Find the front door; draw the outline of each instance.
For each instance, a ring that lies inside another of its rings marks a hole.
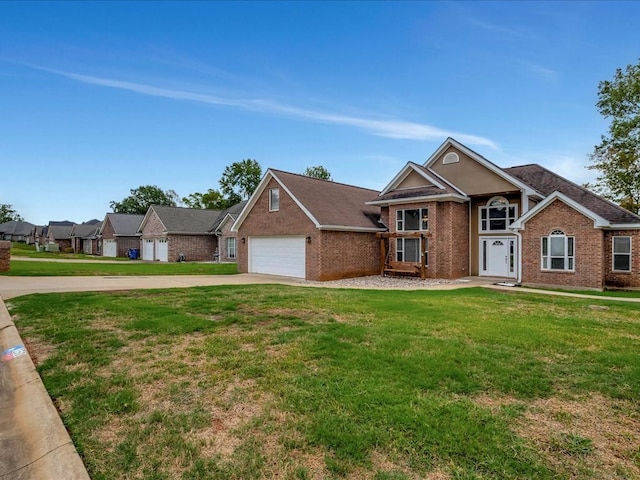
[[[516,278],[516,259],[515,238],[511,237],[485,237],[480,239],[480,274],[488,276],[505,277]]]

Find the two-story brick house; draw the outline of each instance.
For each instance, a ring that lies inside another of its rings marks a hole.
[[[318,280],[351,276],[371,271],[372,257],[378,262],[378,272],[413,274],[431,278],[458,278],[466,276],[498,277],[533,285],[552,285],[601,289],[607,287],[640,288],[640,217],[610,202],[538,165],[501,168],[467,147],[452,139],[448,139],[421,165],[409,162],[381,192],[360,203],[346,203],[321,190],[332,182],[319,183],[314,179],[301,180],[297,175],[269,172],[234,226],[240,237],[305,235],[311,239],[316,230],[329,230],[320,222],[308,222],[310,210],[350,209],[352,227],[359,221],[369,220],[368,228],[358,230],[362,236],[357,246],[352,240],[337,238],[332,244],[298,245],[297,260],[284,257],[298,266],[297,276]],[[288,208],[276,223],[270,214],[269,196],[274,188],[283,191]],[[241,271],[253,271],[252,250],[245,247],[239,251]],[[326,262],[335,262],[331,275],[322,274],[331,268],[325,264],[321,272],[309,267],[317,257]],[[344,255],[351,258],[349,268],[340,267]],[[371,238],[376,238],[376,247],[362,248]],[[297,184],[295,193],[288,187],[293,178]],[[300,192],[307,189],[317,194],[308,197]],[[336,250],[342,254],[328,260]],[[296,228],[299,223],[307,225],[305,229]],[[378,214],[381,221],[371,221]]]

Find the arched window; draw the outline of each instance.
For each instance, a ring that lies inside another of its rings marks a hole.
[[[517,219],[517,205],[509,203],[507,199],[501,196],[491,197],[485,206],[479,208],[479,228],[480,232],[504,232],[508,231],[508,227]]]
[[[547,236],[542,237],[541,242],[541,266],[543,270],[575,271],[575,237],[566,235],[562,230],[554,230]]]

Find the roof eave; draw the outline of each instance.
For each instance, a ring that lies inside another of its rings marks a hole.
[[[437,202],[452,201],[459,203],[464,203],[469,201],[469,197],[456,194],[441,194],[439,195],[433,195],[417,197],[412,197],[397,199],[381,200],[377,200],[366,202],[367,205],[371,205],[384,206],[407,203],[411,203],[435,201]]]
[[[317,228],[322,231],[348,231],[352,232],[373,233],[388,231],[386,227],[382,227],[378,228],[374,227],[361,227],[355,226],[333,225],[319,225]]]

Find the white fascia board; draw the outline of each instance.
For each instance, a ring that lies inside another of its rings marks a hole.
[[[369,233],[386,232],[388,228],[384,227],[377,228],[373,227],[360,227],[337,225],[321,225],[317,228],[322,231],[341,231],[360,232]]]
[[[640,229],[640,224],[611,224],[610,227],[612,229],[626,230],[627,229],[631,230]]]
[[[411,172],[416,172],[431,183],[441,189],[445,189],[445,185],[435,178],[418,168],[412,162],[408,162],[389,183],[384,188],[381,192],[380,195],[387,193],[392,190],[396,189],[397,185],[401,183]]]
[[[500,177],[516,186],[527,195],[535,195],[539,193],[516,178],[507,173],[499,167],[478,154],[464,145],[452,138],[448,138],[427,160],[424,165],[427,168],[431,170],[431,166],[444,151],[450,146],[452,146],[461,151],[466,155],[482,165]]]
[[[535,206],[522,216],[511,224],[509,228],[513,230],[525,230],[525,223],[543,210],[555,200],[559,200],[585,216],[593,220],[594,224],[594,228],[610,228],[611,226],[610,222],[585,207],[562,193],[558,191],[554,191],[542,201]]]
[[[270,179],[273,178],[273,172],[269,169],[268,169],[247,203],[241,212],[232,226],[230,230],[233,232],[238,232],[239,227],[240,227],[257,201],[257,200],[264,190]]]
[[[369,205],[378,205],[382,206],[398,204],[402,204],[423,202],[436,201],[436,202],[453,201],[459,203],[464,203],[470,200],[469,198],[463,195],[446,193],[448,194],[431,195],[429,196],[383,200],[365,202]]]

